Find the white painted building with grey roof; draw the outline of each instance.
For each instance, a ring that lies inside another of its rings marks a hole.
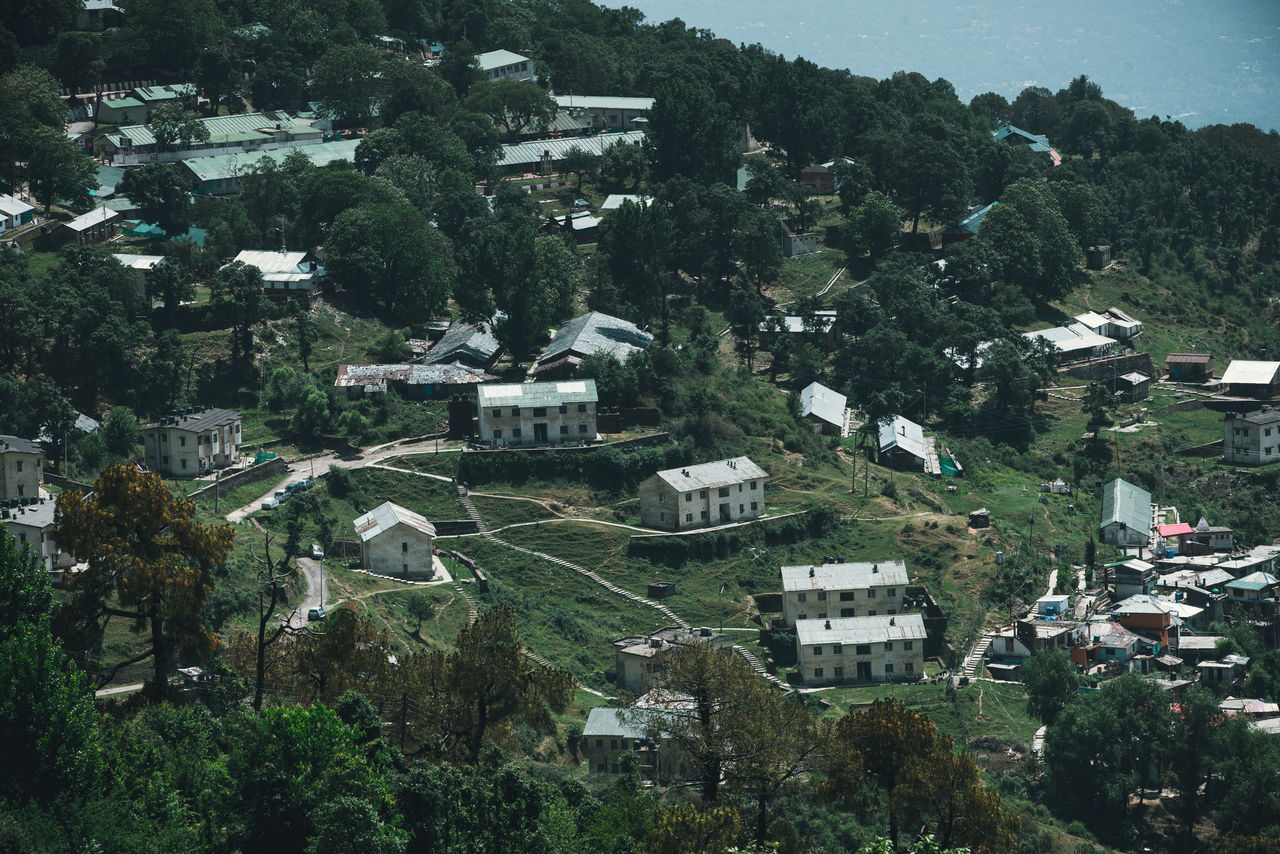
[[[1223,419],[1223,458],[1226,463],[1244,465],[1263,465],[1280,460],[1280,408],[1265,406],[1258,410],[1245,413],[1227,412]]]
[[[56,506],[55,500],[50,498],[37,498],[34,502],[12,507],[0,508],[0,522],[17,541],[20,549],[26,545],[35,554],[46,571],[53,573],[68,570],[74,563],[72,556],[58,547],[53,537]]]
[[[531,82],[535,80],[534,63],[531,58],[506,50],[500,49],[479,54],[475,57],[479,68],[489,81],[508,79],[521,80]]]
[[[477,430],[480,441],[495,447],[518,446],[540,446],[592,442],[597,439],[597,409],[598,395],[594,379],[531,383],[480,385],[477,390]]]
[[[435,526],[422,515],[388,501],[354,520],[355,532],[361,543],[361,567],[376,574],[412,579],[428,579],[434,577],[433,544],[436,534]]]
[[[191,478],[233,465],[239,460],[242,428],[241,414],[235,411],[217,408],[196,408],[181,410],[143,429],[145,460],[148,468],[169,477]]]
[[[800,415],[809,421],[814,432],[833,435],[843,435],[846,421],[847,397],[815,381],[800,392]]]
[[[789,626],[808,619],[849,618],[861,616],[896,615],[901,611],[909,580],[908,572],[902,560],[874,562],[848,562],[780,567],[783,590],[783,619]]]
[[[43,480],[42,461],[43,455],[40,447],[36,442],[11,435],[0,435],[0,499],[36,498],[39,494],[39,485]]]
[[[638,488],[644,525],[667,530],[683,530],[754,520],[765,513],[765,482],[769,474],[745,456],[659,472],[643,481]]]
[[[855,682],[892,682],[917,680],[924,675],[924,649],[927,636],[922,617],[918,613],[847,618],[799,620],[795,623],[798,665],[801,677],[806,685],[840,684]]]

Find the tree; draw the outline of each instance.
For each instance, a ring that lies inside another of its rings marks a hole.
[[[554,118],[558,107],[556,103],[546,91],[532,82],[504,78],[494,81],[485,81],[472,86],[464,102],[466,109],[487,115],[498,125],[502,127],[506,136],[513,137],[531,131],[543,131]]]
[[[293,300],[291,304],[291,311],[294,315],[298,341],[298,353],[303,365],[303,372],[309,372],[309,357],[312,351],[312,340],[315,332],[309,309],[299,301]]]
[[[183,104],[175,102],[158,105],[152,112],[149,124],[162,151],[167,149],[179,142],[184,149],[195,142],[205,142],[209,140],[209,132],[207,124],[201,120],[199,114],[186,108]]]
[[[96,171],[92,161],[62,131],[39,126],[31,132],[26,164],[26,176],[33,196],[48,211],[55,201],[64,200],[74,206],[89,207],[89,191],[97,187]]]
[[[782,176],[766,157],[753,157],[746,160],[745,165],[748,175],[745,191],[748,200],[757,205],[766,206],[774,199],[784,196],[785,182]]]
[[[533,239],[529,253],[528,278],[515,287],[495,295],[497,306],[507,313],[507,317],[498,327],[498,336],[516,359],[527,358],[552,324],[569,313],[581,273],[581,262],[561,238],[549,235],[539,235]]]
[[[917,233],[921,215],[928,215],[933,222],[943,225],[952,222],[967,208],[970,178],[966,161],[964,136],[958,127],[940,117],[924,115],[915,119],[901,145],[901,154],[893,168],[892,184],[895,197],[912,219],[912,236]]]
[[[229,320],[231,327],[232,359],[236,361],[249,360],[253,350],[252,326],[260,320],[263,302],[263,286],[262,275],[258,268],[246,265],[241,262],[233,262],[218,270],[211,285],[211,299],[213,306]]]
[[[119,184],[120,192],[137,205],[142,216],[146,222],[157,222],[170,238],[185,233],[191,225],[192,209],[189,185],[176,164],[149,163],[127,171]]]
[[[159,298],[164,305],[166,322],[171,326],[175,324],[180,303],[194,298],[195,291],[194,287],[195,275],[191,267],[178,258],[168,256],[165,261],[153,267],[147,279],[148,293],[148,301]]]
[[[380,70],[384,64],[380,54],[371,46],[364,44],[336,45],[329,48],[316,64],[312,87],[324,111],[331,116],[346,122],[374,116],[385,92]]]
[[[260,563],[256,578],[258,601],[258,623],[254,654],[254,692],[253,707],[255,711],[261,711],[266,683],[269,647],[276,643],[289,629],[290,624],[288,619],[281,620],[273,631],[268,632],[268,627],[276,617],[278,607],[284,595],[284,586],[287,580],[296,573],[296,565],[291,565],[287,552],[279,561],[273,561],[271,554],[271,536],[265,533],[262,556],[254,555],[254,561]]]
[[[1037,651],[1024,665],[1022,671],[1022,680],[1028,691],[1028,712],[1036,716],[1045,724],[1052,724],[1059,713],[1077,694],[1079,675],[1075,665],[1065,651],[1057,649]]]
[[[200,90],[209,101],[212,114],[217,115],[223,100],[229,101],[233,112],[236,111],[237,101],[245,85],[241,73],[241,63],[239,57],[225,46],[219,45],[205,49],[201,54],[196,69],[195,80]]]
[[[258,64],[250,85],[249,94],[255,107],[259,109],[277,109],[294,110],[304,103],[307,95],[307,82],[303,71],[305,63],[301,55],[286,45],[271,50]]]
[[[1028,298],[1042,304],[1059,298],[1071,288],[1081,255],[1080,247],[1062,213],[1052,192],[1039,182],[1021,178],[1005,189],[998,206],[991,210],[981,223],[979,237],[995,251],[1001,277],[1022,289]]]
[[[102,41],[100,36],[95,33],[70,30],[61,32],[57,36],[54,70],[59,79],[69,88],[76,92],[87,90],[98,82],[105,65],[102,55]]]
[[[413,632],[414,636],[420,636],[421,625],[426,620],[432,619],[436,612],[436,605],[425,594],[417,593],[409,597],[407,604],[409,615],[415,619],[416,623]]]
[[[27,161],[36,145],[35,133],[39,127],[54,131],[66,141],[63,126],[65,108],[61,99],[58,81],[43,69],[24,64],[0,78],[0,155],[6,164],[5,185],[9,191],[16,190],[18,183],[17,163]]]
[[[128,23],[122,34],[133,51],[137,53],[136,61],[165,69],[168,79],[189,79],[204,49],[217,43],[225,32],[226,25],[215,0],[126,0],[124,6]]]
[[[599,173],[605,180],[624,188],[629,182],[634,187],[643,180],[648,168],[648,159],[644,147],[636,145],[614,144],[604,149],[599,161]]]
[[[679,174],[700,183],[718,182],[731,185],[741,159],[737,147],[739,132],[730,115],[728,105],[718,100],[710,88],[700,82],[677,77],[660,84],[655,94],[654,107],[649,111],[650,133],[648,144],[652,145],[655,176],[662,182]]]
[[[566,153],[562,164],[564,170],[577,176],[577,189],[581,189],[584,175],[590,174],[594,175],[598,170],[599,157],[584,150],[575,144]]]
[[[1117,400],[1105,384],[1091,381],[1082,400],[1082,410],[1089,416],[1088,425],[1088,430],[1097,434],[1105,427],[1113,426],[1114,422],[1113,416],[1118,404]]]
[[[863,196],[863,201],[852,209],[846,221],[846,227],[851,247],[857,253],[867,252],[873,262],[885,254],[897,245],[902,226],[903,213],[887,196],[876,191],[869,191]]]
[[[135,466],[115,465],[103,473],[87,497],[71,491],[60,496],[55,515],[55,538],[66,550],[87,562],[87,569],[70,580],[72,614],[83,625],[98,625],[115,616],[130,621],[134,632],[150,631],[150,644],[143,652],[118,665],[101,682],[105,685],[123,665],[152,658],[153,676],[147,693],[157,700],[166,694],[168,674],[178,653],[206,654],[213,640],[198,617],[210,590],[210,571],[224,562],[234,537],[228,526],[206,526],[195,521],[195,502],[175,496],[156,473],[142,474]]]
[[[103,422],[100,433],[103,446],[111,453],[121,457],[127,457],[133,453],[141,439],[141,428],[135,415],[125,406],[118,405],[112,407]]]

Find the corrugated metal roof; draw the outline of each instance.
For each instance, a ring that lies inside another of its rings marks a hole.
[[[857,562],[811,565],[781,566],[781,578],[784,591],[833,590],[850,590],[891,585],[902,586],[909,584],[908,572],[902,560],[876,562]]]
[[[766,479],[769,474],[745,456],[733,458],[691,466],[657,472],[656,476],[681,493],[699,489],[716,488],[754,479]]]
[[[8,216],[17,216],[34,209],[32,205],[26,203],[9,194],[0,194],[0,212]]]
[[[1262,590],[1280,583],[1276,576],[1266,572],[1258,571],[1227,583],[1225,587],[1252,590]]]
[[[259,269],[264,275],[270,273],[293,273],[304,272],[299,269],[306,256],[306,252],[294,252],[270,250],[243,250],[235,257],[234,262],[239,262]]]
[[[212,429],[241,421],[241,415],[236,411],[217,408],[207,408],[181,415],[170,416],[149,426],[149,428],[169,427],[197,432]]]
[[[962,220],[958,224],[958,228],[971,232],[973,234],[978,234],[982,222],[994,207],[998,205],[998,200],[987,205],[972,211]]]
[[[362,542],[366,542],[399,524],[403,524],[434,537],[436,533],[435,526],[424,517],[417,513],[388,501],[354,520],[353,525]]]
[[[481,70],[486,72],[494,69],[525,62],[531,62],[530,58],[507,50],[500,49],[483,53],[476,56],[476,60]]]
[[[801,416],[813,415],[839,428],[843,428],[845,412],[847,405],[847,397],[815,381],[800,392]]]
[[[559,329],[538,360],[538,365],[549,362],[568,352],[586,356],[598,353],[610,353],[620,361],[625,361],[632,352],[649,349],[654,336],[641,330],[634,324],[616,317],[593,311],[567,322]],[[537,364],[532,371],[537,372]]]
[[[883,420],[879,424],[879,450],[883,452],[895,447],[899,448],[923,460],[926,456],[924,437],[922,427],[899,414]]]
[[[1188,353],[1169,353],[1165,360],[1165,364],[1195,364],[1199,365],[1208,364],[1211,359],[1210,354]]]
[[[627,194],[610,194],[600,206],[599,210],[603,211],[619,209],[624,202],[629,201],[647,208],[654,201],[652,197],[643,195]]]
[[[1181,522],[1172,524],[1159,525],[1156,530],[1161,537],[1168,537],[1194,534],[1194,530],[1189,523]]]
[[[596,707],[591,710],[582,733],[583,737],[604,737],[637,739],[647,737],[649,729],[658,728],[665,733],[664,724],[677,713],[661,709],[617,708]]]
[[[300,152],[308,157],[313,165],[321,167],[336,161],[353,161],[360,140],[341,140],[262,151],[250,151],[190,158],[180,161],[198,181],[205,182],[237,178],[259,163],[270,160],[280,163],[293,152]]]
[[[1124,523],[1128,530],[1136,532],[1142,537],[1149,537],[1151,520],[1151,498],[1149,492],[1118,478],[1104,486],[1102,515],[1100,527],[1104,528],[1111,524]]]
[[[33,441],[12,435],[0,435],[0,453],[13,452],[27,454],[42,454],[39,446]]]
[[[209,133],[209,140],[201,145],[208,145],[236,137],[240,138],[258,131],[275,131],[278,124],[295,133],[319,133],[308,124],[282,113],[254,113],[200,118]],[[115,133],[107,135],[107,139],[118,146],[121,137],[128,137],[134,147],[156,144],[157,140],[149,124],[138,124],[119,128]]]
[[[655,99],[646,97],[574,95],[573,94],[552,96],[561,109],[634,110],[651,110]]]
[[[1228,385],[1238,384],[1247,385],[1269,385],[1276,382],[1277,372],[1280,372],[1280,361],[1232,360],[1223,374],[1221,382]]]
[[[536,140],[502,146],[499,163],[506,166],[526,164],[533,165],[539,162],[544,152],[549,153],[553,160],[562,160],[571,148],[576,147],[590,154],[599,156],[614,145],[622,143],[639,144],[645,137],[645,133],[639,130],[619,133],[604,133],[599,135]]]
[[[1118,343],[1113,339],[1096,333],[1079,323],[1074,323],[1067,327],[1059,327],[1023,333],[1024,337],[1033,339],[1041,338],[1054,345],[1060,353],[1073,353],[1083,350],[1105,348]]]
[[[188,83],[143,87],[136,87],[132,90],[134,95],[142,101],[171,100],[186,96],[194,97],[197,93],[195,85]]]
[[[508,384],[492,384],[479,386],[477,390],[478,405],[482,407],[501,407],[510,406],[525,407],[558,406],[562,404],[596,402],[598,398],[595,379],[586,380]]]
[[[430,364],[451,361],[458,358],[467,358],[483,364],[489,364],[501,349],[501,344],[493,331],[492,325],[488,322],[482,322],[471,324],[460,321],[453,321],[439,341],[426,352],[425,361]]]
[[[453,364],[373,364],[369,365],[339,365],[334,387],[362,387],[385,392],[388,382],[403,382],[409,385],[446,385],[477,384],[497,378],[481,370]]]
[[[148,271],[165,260],[165,256],[144,255],[121,253],[113,253],[112,257],[118,261],[123,265],[132,269]]]
[[[83,231],[95,226],[112,220],[119,216],[118,212],[100,206],[66,223],[67,227],[74,231]]]
[[[796,620],[797,643],[803,646],[838,643],[847,644],[861,644],[903,640],[922,640],[927,637],[921,614],[900,614],[845,618]]]

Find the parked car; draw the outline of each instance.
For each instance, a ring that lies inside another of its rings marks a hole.
[[[261,506],[261,510],[273,510],[279,506],[279,501],[274,498],[268,498],[262,501]]]
[[[309,609],[307,617],[308,621],[319,621],[325,619],[325,611],[323,607],[314,607]]]
[[[324,550],[319,543],[312,543],[310,546],[310,557],[316,560],[323,560],[325,556]]]
[[[288,497],[290,493],[282,488],[281,490],[277,490],[274,494],[274,499],[278,502],[282,502]]]

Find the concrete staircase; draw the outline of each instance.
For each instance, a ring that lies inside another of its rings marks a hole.
[[[773,684],[786,692],[792,692],[792,688],[776,676],[769,673],[755,655],[743,646],[735,644],[733,648],[750,666],[754,672],[764,680]]]
[[[985,633],[978,641],[966,658],[963,665],[962,674],[971,679],[975,677],[977,669],[994,639],[994,633]]]
[[[470,497],[466,488],[458,485],[457,489],[459,500],[463,507],[469,519],[477,524],[477,532],[481,535],[491,539],[490,532]]]

